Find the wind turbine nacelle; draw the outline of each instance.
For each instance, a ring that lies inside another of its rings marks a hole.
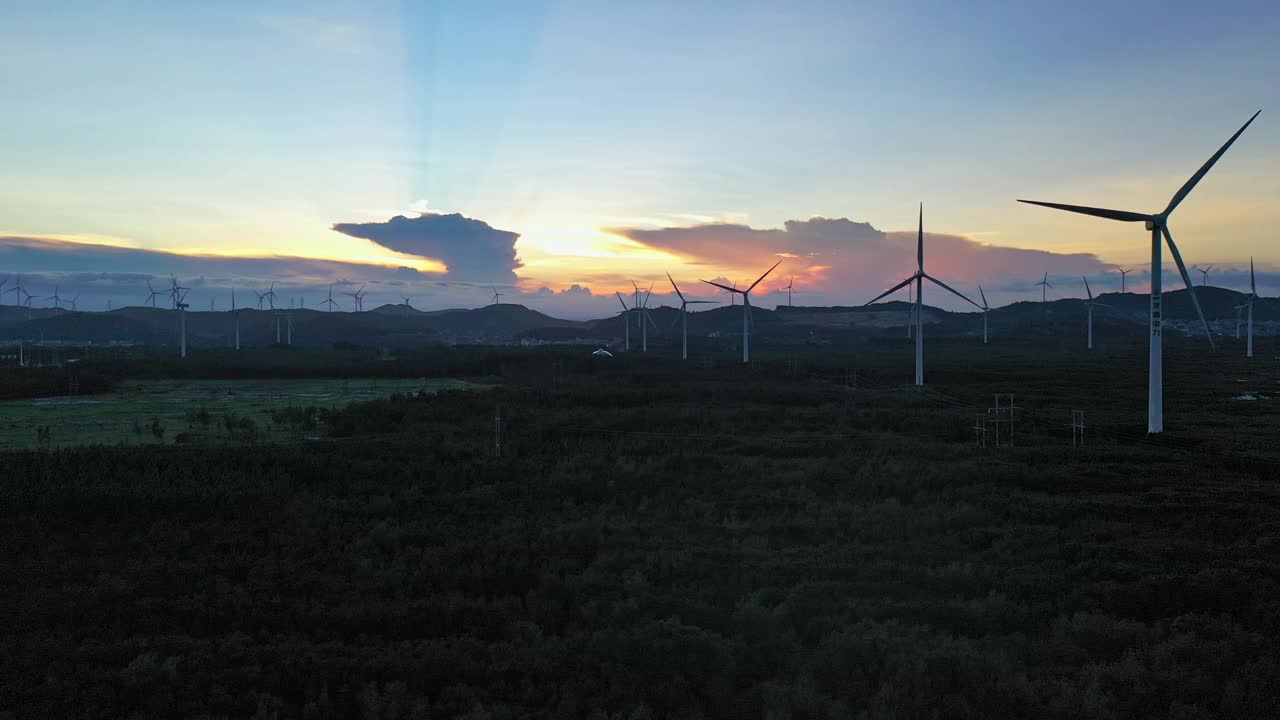
[[[1151,231],[1155,229],[1157,224],[1152,220],[1145,220],[1145,226],[1146,230]]]

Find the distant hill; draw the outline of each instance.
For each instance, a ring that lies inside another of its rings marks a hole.
[[[361,313],[314,310],[242,310],[238,312],[242,345],[263,346],[288,338],[288,321],[292,319],[295,345],[328,346],[341,342],[389,347],[445,343],[586,342],[621,345],[627,333],[623,314],[585,322],[558,319],[518,304],[501,303],[478,308],[420,311],[405,304],[389,304]],[[177,345],[177,311],[162,308],[128,307],[106,312],[81,312],[0,305],[0,341]],[[893,300],[866,307],[785,307],[752,309],[752,335],[764,343],[833,342],[906,333],[910,304]],[[1023,301],[992,310],[988,317],[991,334],[1064,336],[1083,331],[1087,303],[1079,298],[1045,302]],[[1095,337],[1143,338],[1147,331],[1149,297],[1133,293],[1100,294],[1094,318]],[[722,305],[688,313],[689,338],[720,338],[731,344],[741,335],[743,306]],[[235,331],[232,312],[187,312],[188,342],[193,347],[230,345]],[[1236,307],[1245,296],[1237,291],[1201,286],[1196,293],[1216,335],[1234,335]],[[978,336],[981,332],[980,312],[955,312],[925,305],[922,317],[928,336]],[[1165,322],[1171,332],[1198,335],[1201,331],[1185,289],[1164,294]],[[674,307],[651,308],[645,332],[651,345],[679,342],[680,312]],[[1255,305],[1255,332],[1260,335],[1280,334],[1280,303],[1266,299]],[[633,344],[638,345],[643,337],[636,312],[626,314]]]

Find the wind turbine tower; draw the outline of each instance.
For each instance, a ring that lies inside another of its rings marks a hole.
[[[667,272],[668,278],[681,301],[680,312],[680,318],[682,329],[682,360],[687,360],[687,304],[712,304],[712,301],[687,300],[671,277]]]
[[[1173,257],[1212,347],[1213,341],[1185,265],[1168,228],[1169,217],[1172,213],[1260,113],[1259,110],[1177,191],[1164,210],[1154,214],[1034,201],[1020,201],[1056,209],[1125,222],[1142,222],[1151,234],[1151,270],[1148,409],[1148,433],[1163,432],[1162,303],[1162,249],[1161,236],[1165,240]]]
[[[864,305],[869,305],[913,283],[915,284],[915,384],[919,386],[924,384],[923,379],[922,299],[923,281],[928,280],[978,308],[983,309],[978,304],[939,280],[929,275],[924,271],[923,230],[923,216],[921,203],[919,220],[917,254],[917,270],[914,274]]]
[[[779,260],[744,291],[736,288],[736,283],[731,287],[705,280],[699,280],[729,292],[732,300],[733,294],[741,294],[744,300],[743,311],[743,340],[742,344],[744,364],[749,363],[749,325],[751,321],[751,308],[749,300],[750,292],[783,261]]]

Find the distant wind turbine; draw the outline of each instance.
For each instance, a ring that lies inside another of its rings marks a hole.
[[[917,255],[917,271],[905,280],[863,305],[869,305],[913,282],[915,283],[915,385],[923,385],[922,297],[923,283],[926,279],[980,309],[979,305],[961,293],[924,272],[923,229],[923,216],[921,203],[919,219]]]
[[[49,300],[54,300],[54,308],[61,309],[62,300],[59,296],[59,287],[55,284],[55,290],[53,295],[43,298]]]
[[[1088,318],[1087,341],[1087,349],[1093,350],[1093,331],[1092,326],[1094,306],[1109,307],[1101,303],[1098,303],[1092,295],[1091,290],[1086,278],[1082,275],[1082,279],[1086,288],[1088,300]]]
[[[1178,190],[1163,211],[1152,214],[1034,201],[1019,201],[1057,209],[1125,222],[1143,222],[1151,235],[1152,258],[1151,263],[1150,324],[1148,408],[1148,433],[1163,432],[1162,329],[1161,235],[1167,243],[1212,347],[1213,340],[1182,258],[1168,228],[1169,216],[1205,176],[1228,149],[1262,111],[1258,111]]]
[[[982,286],[978,284],[982,306],[981,306],[983,322],[983,343],[988,344],[988,314],[991,309],[986,301]]]
[[[625,343],[624,348],[629,351],[630,347],[629,333],[630,323],[629,317],[631,310],[627,306],[620,292],[614,291],[623,307],[623,319]]]
[[[652,293],[652,282],[651,287],[646,291],[642,301],[638,309],[641,317],[640,321],[642,333],[642,352],[647,353],[647,329],[649,325],[653,325],[657,329],[656,325],[649,314],[647,305]]]
[[[496,287],[493,287],[493,303],[495,306],[499,304],[502,294],[498,291]]]
[[[1250,292],[1243,303],[1239,306],[1237,306],[1237,310],[1244,309],[1247,314],[1247,346],[1246,357],[1251,358],[1254,356],[1253,351],[1253,305],[1257,299],[1253,257],[1250,258]],[[1237,337],[1238,335],[1238,325],[1237,327]]]
[[[682,328],[682,360],[687,360],[687,304],[714,304],[713,301],[708,301],[690,300],[686,299],[668,272],[667,274],[668,278],[681,301],[680,312],[680,320]]]
[[[1119,266],[1115,266],[1117,270],[1121,274],[1122,278],[1122,285],[1121,292],[1122,294],[1126,292],[1125,287],[1125,281],[1127,274],[1133,271],[1132,269],[1124,269]]]
[[[788,294],[788,308],[792,307],[792,296],[794,276],[789,278],[788,283],[785,288]]]
[[[745,290],[741,290],[736,287],[736,283],[731,287],[705,280],[700,281],[722,289],[730,293],[731,301],[734,294],[741,294],[744,300],[743,309],[743,340],[742,344],[743,354],[743,363],[749,363],[749,325],[751,321],[751,308],[749,298],[750,292],[782,262],[780,259]]]
[[[1047,301],[1047,289],[1054,287],[1047,281],[1047,272],[1046,272],[1041,282],[1035,284],[1042,287],[1042,314],[1043,314],[1046,301]]]
[[[333,286],[331,283],[328,293],[327,299],[320,304],[327,306],[328,312],[332,312],[334,307],[338,306],[337,302],[333,300]]]
[[[1193,270],[1197,271],[1202,273],[1202,287],[1207,286],[1207,275],[1215,265],[1211,264],[1202,269],[1197,266],[1193,266]]]

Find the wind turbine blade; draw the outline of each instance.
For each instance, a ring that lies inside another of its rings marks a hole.
[[[888,295],[893,293],[908,285],[919,276],[913,275],[870,301],[864,304],[864,307],[868,305],[872,304]]]
[[[918,272],[923,274],[923,226],[922,203],[921,201],[919,211],[918,240],[917,254],[918,258]]]
[[[984,310],[988,309],[988,304],[985,298],[985,294],[980,284],[979,286],[980,296],[982,300],[983,308]]]
[[[923,277],[963,299],[981,310],[983,308],[963,294],[947,285],[941,281],[925,273]]]
[[[683,301],[686,300],[678,287],[668,272],[667,276],[679,298]]]
[[[1181,256],[1167,226],[1160,226],[1163,234],[1185,284],[1193,305],[1212,348],[1216,348],[1206,320],[1195,293],[1193,285]]]
[[[620,293],[620,292],[615,291],[615,294],[618,298],[623,307],[624,311],[629,311],[629,309],[626,305]]]
[[[779,265],[781,264],[782,260],[780,260],[776,263],[757,279],[745,292],[749,293]]]
[[[703,280],[699,281],[719,288],[732,293],[741,292],[735,288],[732,288],[719,283]]]
[[[1253,258],[1251,255],[1250,264],[1250,280],[1251,294],[1256,295],[1256,290],[1254,270],[1254,263]]]
[[[1260,109],[1185,183],[1173,197],[1163,214],[1168,215],[1178,206],[1198,183],[1210,170],[1236,140],[1254,120],[1261,113]]]
[[[707,301],[689,300],[684,302],[686,304],[717,304],[716,301]]]
[[[1150,215],[1119,210],[1106,209],[1055,203],[1019,199],[1018,202],[1036,205],[1109,219],[1128,222],[1140,222],[1152,219]]]
[[[1089,300],[1092,301],[1093,297],[1086,277],[1082,276],[1082,280],[1083,280],[1085,285]]]
[[[645,318],[649,323],[649,324],[653,326],[656,331],[660,330],[656,323],[646,309],[642,314],[643,314]]]

